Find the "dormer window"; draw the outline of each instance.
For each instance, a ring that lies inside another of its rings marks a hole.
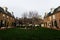
[[[60,11],[60,9],[59,7],[57,11]]]
[[[3,14],[3,17],[5,17],[5,14]]]

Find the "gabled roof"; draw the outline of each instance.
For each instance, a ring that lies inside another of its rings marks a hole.
[[[2,12],[2,13],[14,18],[15,18],[14,15],[13,15],[8,11],[5,12],[3,8],[1,6],[0,8],[0,12]]]
[[[0,12],[4,12],[4,10],[1,6],[0,8]]]
[[[55,8],[52,14],[50,11],[46,16],[43,17],[45,18],[55,14],[58,12],[60,12],[60,5],[59,7]]]
[[[60,12],[60,6],[56,8],[53,13]]]
[[[5,13],[9,16],[14,18],[14,15],[13,15],[8,11]]]
[[[45,18],[52,15],[52,13],[50,12],[45,16],[43,17]]]

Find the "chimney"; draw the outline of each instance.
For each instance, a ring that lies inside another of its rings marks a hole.
[[[49,9],[51,10],[51,14],[52,12],[53,14],[54,8]]]
[[[13,16],[13,11],[12,14]]]
[[[12,12],[12,16],[14,16],[14,12]]]
[[[47,12],[45,12],[45,16],[47,16]]]
[[[7,12],[8,8],[7,7],[3,7],[4,11]]]

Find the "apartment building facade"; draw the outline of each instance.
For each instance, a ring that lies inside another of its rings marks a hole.
[[[13,15],[9,12],[7,7],[4,8],[0,7],[0,27],[10,27],[14,26],[15,20],[15,19],[14,15]]]
[[[45,15],[44,20],[44,26],[50,28],[60,28],[60,6],[56,8],[55,8],[52,14],[50,11],[47,15]]]

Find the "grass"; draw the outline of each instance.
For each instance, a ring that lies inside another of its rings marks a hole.
[[[0,30],[0,40],[60,40],[60,31],[56,30],[49,29],[45,28],[41,28],[37,30],[28,30],[16,28],[12,28],[10,29],[4,30]]]

